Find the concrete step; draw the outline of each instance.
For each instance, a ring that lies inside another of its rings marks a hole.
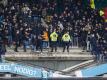
[[[21,53],[23,54],[17,53],[18,54],[13,53],[15,54],[6,54],[5,57],[6,59],[13,60],[89,60],[95,58],[91,55],[87,54],[83,55],[85,54],[56,54],[58,53],[50,54],[31,54]]]
[[[12,49],[7,49],[6,55],[7,54],[16,53],[27,53],[25,54],[31,53],[35,53],[33,54],[38,53],[40,53],[40,51],[31,51],[31,49],[27,49],[27,50],[28,51],[24,52],[23,49],[18,49],[19,52],[14,52],[14,50]],[[82,52],[84,51],[80,48],[73,47],[75,48],[70,48],[69,52],[71,55],[71,53],[75,54],[73,53],[78,54],[82,54],[80,53],[85,54],[90,54],[90,52],[85,52],[87,51]],[[65,52],[63,52],[63,49],[62,48],[58,48],[57,52],[52,52],[55,53],[59,53],[57,54],[61,53],[66,53],[64,54],[68,53],[65,49]],[[43,52],[41,53],[52,53],[50,51],[52,50],[49,49],[43,49]]]
[[[93,58],[93,56],[89,53],[91,52],[85,52],[87,51],[83,52],[84,51],[80,48],[74,47],[72,49],[71,47],[69,53],[65,51],[66,52],[62,52],[62,48],[58,48],[57,52],[50,52],[50,49],[44,49],[43,52],[37,51],[33,52],[29,49],[27,49],[27,52],[23,52],[23,49],[19,49],[19,52],[15,52],[11,49],[7,49],[6,55],[4,56],[8,59],[15,60],[89,60]]]

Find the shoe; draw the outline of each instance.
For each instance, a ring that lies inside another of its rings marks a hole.
[[[39,54],[44,54],[42,52]]]
[[[84,50],[81,52],[86,52]]]
[[[88,49],[86,52],[90,52]]]
[[[53,52],[52,50],[51,52]]]
[[[38,52],[40,51],[35,51]]]
[[[19,52],[20,51],[14,50],[15,52]]]
[[[25,49],[24,52],[26,52]]]

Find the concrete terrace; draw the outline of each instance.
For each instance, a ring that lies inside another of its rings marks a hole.
[[[9,60],[90,60],[94,58],[95,57],[91,55],[90,52],[85,52],[87,51],[82,52],[84,51],[80,48],[74,47],[75,48],[70,48],[70,52],[69,53],[65,51],[66,52],[62,52],[62,48],[58,48],[58,51],[56,52],[50,52],[50,50],[48,49],[44,49],[42,53],[38,51],[34,52],[33,52],[29,49],[27,49],[27,52],[23,52],[23,50],[21,47],[18,51],[20,52],[15,52],[11,49],[9,47],[5,55],[5,58]]]

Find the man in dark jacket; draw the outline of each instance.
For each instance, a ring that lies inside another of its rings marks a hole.
[[[19,30],[16,30],[15,37],[14,42],[15,40],[15,47],[14,51],[17,52],[18,52],[19,40],[20,39],[19,36],[20,38],[19,34]]]
[[[92,55],[95,55],[95,60],[98,61],[100,60],[100,55],[101,53],[99,45],[97,42],[97,40],[94,34],[92,34],[92,38],[91,36],[90,41],[92,49]]]
[[[38,51],[40,48],[41,53],[42,51],[42,47],[43,49],[42,44],[42,39],[43,41],[41,33],[39,36],[38,34],[37,41],[37,47],[36,47]]]

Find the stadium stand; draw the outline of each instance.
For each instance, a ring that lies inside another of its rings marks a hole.
[[[53,46],[55,44],[51,44],[50,35],[55,29],[58,36],[56,47],[63,47],[62,35],[67,31],[68,31],[70,36],[72,37],[70,43],[68,44],[72,47],[75,46],[80,47],[84,50],[89,51],[94,55],[96,56],[96,60],[102,59],[107,56],[107,23],[105,23],[103,19],[100,15],[97,9],[91,9],[89,5],[85,7],[84,7],[82,2],[80,1],[82,0],[61,0],[63,1],[57,0],[16,0],[10,0],[7,4],[6,6],[1,6],[0,9],[0,33],[1,46],[5,47],[4,48],[4,50],[0,49],[5,52],[8,46],[9,48],[14,47],[14,51],[17,52],[19,47],[23,47],[24,52],[28,51],[27,50],[27,48],[31,48],[32,51],[37,51],[40,49],[42,52],[42,49],[49,48]],[[41,19],[44,20],[44,21],[48,26],[43,25]]]

